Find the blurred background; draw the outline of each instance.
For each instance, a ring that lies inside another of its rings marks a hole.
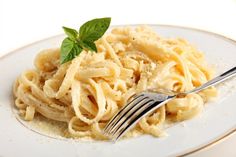
[[[77,28],[86,21],[98,17],[112,17],[112,25],[121,24],[166,24],[192,27],[202,29],[221,34],[236,40],[236,0],[161,0],[93,0],[12,0],[0,0],[0,56],[1,56],[15,49],[38,40],[62,33],[63,33],[61,26],[66,26],[74,28]],[[216,145],[207,150],[201,151],[190,156],[193,157],[206,157],[219,156],[236,157],[236,152],[235,148],[236,142],[236,135],[231,135],[227,140]]]

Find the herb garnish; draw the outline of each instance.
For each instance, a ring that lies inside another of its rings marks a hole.
[[[89,21],[83,24],[78,31],[74,29],[66,27],[62,27],[67,36],[63,41],[61,45],[60,59],[60,63],[62,64],[67,62],[71,60],[77,56],[81,53],[83,49],[97,52],[97,50],[96,46],[94,42],[100,38],[101,38],[108,28],[110,24],[111,20],[111,18],[98,18]]]

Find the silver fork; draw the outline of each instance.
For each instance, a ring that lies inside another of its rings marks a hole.
[[[104,135],[107,136],[114,141],[116,141],[119,139],[130,129],[143,117],[147,115],[155,110],[165,104],[172,99],[176,97],[183,97],[191,93],[195,93],[207,88],[215,85],[235,75],[236,73],[236,67],[234,67],[215,78],[196,88],[190,91],[181,93],[175,93],[164,90],[160,90],[156,91],[150,90],[142,92],[134,96],[132,100],[126,105],[110,120],[106,126],[103,131]]]

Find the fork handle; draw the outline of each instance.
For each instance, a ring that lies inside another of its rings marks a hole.
[[[222,82],[227,79],[231,78],[232,77],[236,74],[236,66],[231,69],[218,76],[211,80],[196,88],[185,93],[183,94],[188,94],[198,92],[209,87],[213,86]]]

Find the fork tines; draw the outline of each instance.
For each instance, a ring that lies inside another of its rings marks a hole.
[[[142,118],[142,117],[155,109],[156,109],[156,106],[160,106],[156,102],[158,101],[151,96],[146,93],[142,93],[137,95],[125,106],[110,120],[106,126],[103,131],[105,135],[109,137],[113,140],[115,141],[117,140],[123,135],[133,126],[138,122],[138,120]]]

